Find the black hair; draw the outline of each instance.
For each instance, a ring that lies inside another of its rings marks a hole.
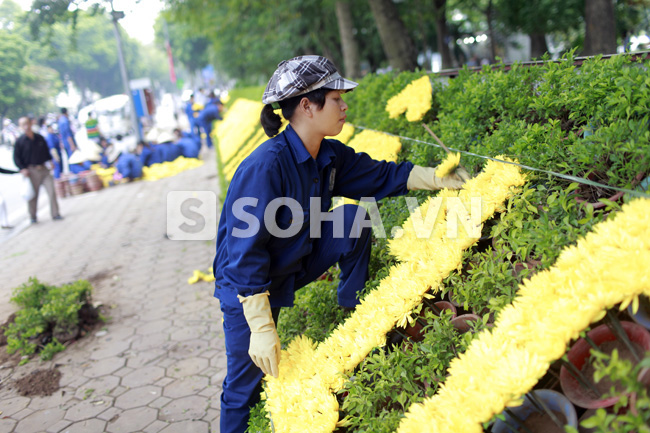
[[[68,112],[68,111],[66,107],[62,107],[60,110],[61,113],[63,114],[67,114]]]
[[[322,109],[326,100],[326,95],[333,89],[319,88],[308,93],[283,100],[278,102],[282,111],[283,117],[290,121],[294,114],[297,107],[302,99],[306,97],[309,101],[317,105],[318,109]],[[282,119],[278,114],[274,113],[273,108],[271,104],[266,104],[262,110],[260,117],[261,124],[267,136],[272,137],[277,135],[282,125]]]

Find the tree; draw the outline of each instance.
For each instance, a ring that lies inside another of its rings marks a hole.
[[[18,4],[11,0],[3,0],[0,4],[0,28],[9,31],[13,31],[21,17],[24,15],[22,10]]]
[[[497,18],[508,30],[523,32],[529,36],[531,43],[531,58],[538,58],[548,51],[546,36],[555,33],[564,33],[571,29],[578,29],[581,24],[581,18],[583,10],[584,0],[539,0],[531,2],[523,2],[519,0],[499,0],[496,6],[498,11]]]
[[[386,56],[392,68],[398,71],[413,70],[417,67],[417,55],[412,38],[408,33],[400,17],[397,9],[392,0],[368,0],[372,11]]]
[[[443,69],[450,68],[453,66],[451,52],[447,43],[448,34],[446,12],[447,14],[447,0],[434,0],[433,2],[435,13],[435,19],[437,35],[437,49],[441,56]]]
[[[41,113],[51,108],[54,94],[61,87],[56,72],[49,68],[30,62],[30,44],[17,34],[0,29],[0,57],[2,61],[2,67],[0,67],[0,125],[5,117],[15,118],[30,113]]]
[[[361,73],[360,69],[359,48],[354,33],[354,27],[352,11],[349,2],[345,0],[340,0],[336,2],[336,13],[341,43],[341,48],[343,55],[343,60],[345,71],[345,75],[352,78],[356,77],[360,77]]]
[[[585,35],[583,55],[608,54],[616,53],[616,22],[614,12],[614,5],[613,0],[585,0],[585,11],[584,15],[585,23]]]
[[[20,100],[23,95],[23,79],[24,69],[27,63],[24,54],[27,49],[27,44],[17,36],[4,30],[0,30],[0,58],[2,58],[2,66],[0,69],[0,118],[4,118],[11,107],[15,105]]]
[[[170,44],[172,48],[174,59],[181,63],[190,73],[194,73],[209,64],[208,51],[210,44],[209,38],[199,34],[193,28],[186,23],[178,21],[174,21],[169,12],[165,12],[159,16],[154,25],[156,45],[163,48],[168,35]],[[167,35],[165,32],[165,22],[167,22]]]

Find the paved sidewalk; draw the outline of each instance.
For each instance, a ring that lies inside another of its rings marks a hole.
[[[93,301],[109,306],[109,321],[47,362],[34,359],[24,366],[12,367],[0,366],[0,433],[162,432],[199,433],[218,432],[220,387],[225,374],[225,350],[218,301],[212,297],[213,284],[205,282],[190,285],[186,282],[194,269],[208,270],[214,257],[214,241],[173,241],[166,238],[166,197],[170,190],[207,190],[219,193],[214,154],[212,150],[206,154],[204,166],[153,182],[140,181],[60,200],[64,221],[53,222],[42,208],[39,213],[39,223],[0,243],[0,323],[4,322],[15,308],[9,301],[11,290],[35,276],[41,281],[56,285],[80,279],[89,279],[94,285]],[[33,371],[57,367],[62,374],[59,390],[49,397],[21,397],[12,387],[12,382]]]

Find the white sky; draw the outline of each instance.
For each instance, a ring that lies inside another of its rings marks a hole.
[[[154,38],[154,32],[153,25],[160,11],[164,6],[163,0],[141,0],[137,2],[134,0],[114,0],[114,8],[125,12],[125,18],[120,20],[120,24],[128,35],[140,41],[144,44],[149,44],[153,42]],[[29,10],[33,0],[13,0],[17,3],[25,10]]]

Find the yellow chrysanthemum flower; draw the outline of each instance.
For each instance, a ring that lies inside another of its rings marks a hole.
[[[460,163],[460,153],[448,153],[446,157],[436,169],[436,177],[444,177],[452,173]]]
[[[406,117],[409,122],[420,121],[432,106],[432,88],[429,76],[424,76],[415,80],[408,85],[398,94],[389,99],[386,106],[390,118],[396,118],[406,111]]]

